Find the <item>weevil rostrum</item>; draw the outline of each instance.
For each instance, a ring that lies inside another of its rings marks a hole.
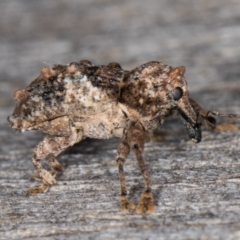
[[[161,126],[167,116],[177,113],[185,126],[191,140],[196,143],[201,142],[201,123],[205,122],[211,129],[215,124],[215,118],[206,113],[195,101],[190,98],[186,81],[184,77],[185,70],[183,66],[174,68],[157,61],[152,61],[142,65],[130,71],[123,70],[118,63],[95,66],[87,59],[67,65],[55,65],[51,67],[43,67],[39,76],[25,89],[21,89],[15,92],[16,107],[13,113],[8,119],[11,126],[15,131],[39,130],[47,134],[44,140],[36,146],[32,160],[37,172],[33,177],[42,179],[41,185],[28,190],[28,194],[42,193],[47,191],[51,185],[57,184],[56,174],[64,170],[56,158],[63,150],[87,137],[103,139],[115,137],[123,138],[117,149],[116,161],[118,165],[120,186],[120,207],[122,211],[131,211],[135,209],[137,213],[149,213],[155,210],[154,200],[151,191],[151,179],[147,167],[143,158],[144,140],[145,132],[150,132]],[[137,206],[127,199],[127,193],[124,170],[124,164],[131,149],[135,153],[145,184],[145,189]],[[42,158],[47,161],[51,169],[49,171],[43,167],[41,163]]]

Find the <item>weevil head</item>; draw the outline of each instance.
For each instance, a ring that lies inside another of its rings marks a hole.
[[[187,131],[190,138],[193,142],[198,143],[201,141],[201,123],[199,117],[198,119],[198,115],[191,104],[189,98],[189,94],[186,81],[185,80],[184,75],[185,71],[185,67],[181,66],[182,67],[177,67],[170,70],[169,74],[170,82],[172,87],[170,93],[169,91],[169,96],[172,107],[176,108]]]
[[[159,125],[161,125],[166,117],[170,116],[174,111],[178,112],[188,132],[189,137],[192,141],[197,143],[201,141],[201,125],[198,120],[198,117],[189,100],[189,94],[187,84],[184,77],[185,67],[178,67],[174,68],[159,62],[151,62],[144,64],[128,73],[126,75],[121,86],[119,103],[123,106],[122,108],[131,120],[135,121],[139,121],[143,123],[155,119],[159,119]]]

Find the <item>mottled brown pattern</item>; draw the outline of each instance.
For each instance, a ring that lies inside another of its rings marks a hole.
[[[166,80],[171,67],[157,62],[150,62],[143,65],[127,74],[127,76],[125,77],[123,85],[121,89],[120,102],[127,104],[129,108],[136,109],[141,116],[151,118],[156,117],[157,114],[161,114],[160,109],[171,109],[171,103],[168,97],[169,91],[166,91],[168,82]]]
[[[12,128],[17,131],[36,130],[44,131],[47,135],[44,139],[35,149],[32,161],[37,171],[33,178],[42,179],[43,183],[39,186],[29,190],[27,194],[46,192],[51,185],[56,184],[55,174],[63,169],[56,158],[63,150],[87,137],[104,139],[116,136],[123,139],[118,148],[117,161],[119,168],[119,177],[121,189],[120,204],[122,211],[131,211],[136,206],[126,198],[127,193],[123,166],[131,149],[136,156],[145,182],[145,189],[136,208],[136,213],[146,213],[155,211],[154,201],[151,191],[151,178],[142,156],[146,132],[151,131],[161,126],[165,118],[175,113],[180,115],[191,139],[195,142],[201,141],[201,132],[200,125],[203,120],[210,121],[208,114],[196,103],[190,99],[186,82],[184,78],[185,67],[174,68],[159,62],[153,61],[142,65],[131,71],[124,71],[119,64],[114,62],[107,65],[94,66],[88,59],[66,65],[55,65],[51,68],[47,67],[42,68],[39,76],[26,89],[15,92],[14,96],[18,102],[13,113],[8,119]],[[50,172],[43,168],[41,161],[44,157],[51,168]]]

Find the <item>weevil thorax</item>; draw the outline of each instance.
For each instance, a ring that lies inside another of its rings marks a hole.
[[[158,127],[156,122],[161,125],[166,117],[172,114],[173,110],[177,107],[178,104],[183,105],[187,102],[189,97],[187,84],[184,78],[185,67],[178,67],[174,68],[159,62],[153,61],[142,65],[128,73],[125,77],[122,84],[120,94],[120,102],[122,110],[125,111],[129,118],[133,121],[139,121],[143,123],[154,121],[157,118],[153,127]],[[180,88],[182,92],[182,98],[178,101],[174,100],[173,92],[176,88]],[[197,118],[194,115],[193,118]]]

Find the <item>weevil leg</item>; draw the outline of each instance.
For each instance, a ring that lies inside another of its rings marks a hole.
[[[196,112],[202,116],[207,116],[207,112],[194,100],[191,98],[189,98],[190,103],[192,107],[193,107]]]
[[[74,143],[79,142],[82,138],[82,131],[77,131],[69,136],[65,137],[57,137],[47,136],[42,142],[38,144],[34,151],[34,155],[32,159],[33,164],[37,171],[37,174],[34,174],[33,178],[38,179],[36,180],[42,179],[43,183],[39,186],[32,188],[27,191],[27,195],[28,194],[42,193],[47,191],[51,185],[58,183],[55,178],[56,172],[63,171],[63,167],[61,165],[56,159],[57,156],[68,147],[73,145]],[[51,168],[50,172],[43,168],[40,160],[44,158],[47,160]]]
[[[124,141],[120,143],[118,147],[117,156],[116,160],[118,164],[119,173],[120,189],[120,207],[122,212],[127,212],[135,209],[135,205],[130,201],[127,198],[126,182],[125,178],[124,169],[123,167],[126,159],[130,151],[130,148],[127,142],[125,141]]]
[[[135,154],[141,171],[143,177],[145,182],[145,190],[141,195],[140,200],[136,209],[136,212],[140,214],[145,213],[150,213],[155,211],[155,207],[154,200],[153,196],[151,192],[151,184],[152,184],[150,176],[147,167],[143,158],[142,155],[144,147],[144,138],[145,140],[144,134],[145,136],[144,131],[142,125],[139,123],[134,124],[136,125],[131,126],[127,134],[127,140],[129,145]]]
[[[198,115],[199,117],[200,115],[200,119],[202,118],[203,123],[204,123],[207,128],[207,129],[211,130],[215,129],[217,123],[215,118],[212,116],[210,116],[209,112],[205,111],[197,102],[190,98],[189,99],[191,105],[194,109]]]
[[[46,159],[51,168],[51,175],[55,176],[58,172],[63,172],[63,170],[64,170],[62,166],[55,157],[54,154],[50,153],[52,154],[47,155],[45,159]]]
[[[50,154],[45,157],[45,158],[47,161],[50,167],[51,167],[50,172],[53,177],[56,177],[57,173],[62,172],[64,171],[62,170],[64,170],[62,166],[58,161],[54,155],[55,154],[51,153]],[[40,173],[36,173],[32,175],[31,178],[34,179],[38,181],[42,181],[42,177],[38,174]]]
[[[229,113],[225,114],[226,113],[220,113],[216,111],[208,111],[207,114],[207,116],[211,115],[212,113],[212,115],[222,117],[234,118],[238,119],[236,118],[240,118],[240,116],[237,114],[233,114],[231,113],[227,114]]]
[[[240,117],[240,115],[236,114],[228,113],[222,113],[215,111],[205,111],[197,102],[190,98],[191,99],[189,99],[192,106],[198,114],[203,120],[208,129],[212,130],[216,128],[217,126],[217,122],[215,118],[212,116],[221,117],[225,117],[235,119],[239,119]]]

